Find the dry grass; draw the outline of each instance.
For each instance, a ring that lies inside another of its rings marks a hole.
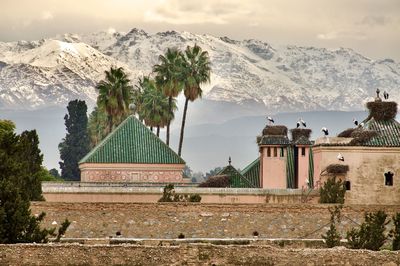
[[[290,131],[292,135],[292,140],[294,141],[298,139],[303,136],[309,139],[312,131],[311,129],[297,128],[293,129],[290,130]]]
[[[330,174],[346,174],[349,170],[349,166],[347,165],[335,164],[331,164],[326,167],[325,171]]]
[[[395,102],[379,102],[376,101],[372,102],[368,102],[367,105],[368,110],[369,109],[370,113],[370,117],[372,117],[376,120],[378,121],[394,119],[396,117],[397,111],[397,103]]]
[[[268,135],[279,136],[284,135],[282,136],[287,136],[287,134],[288,130],[286,126],[280,125],[276,125],[272,126],[268,125],[263,129],[263,135]]]

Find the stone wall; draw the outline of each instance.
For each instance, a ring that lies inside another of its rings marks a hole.
[[[376,147],[319,146],[313,148],[314,154],[314,180],[317,181],[321,179],[320,175],[328,165],[340,163],[349,166],[349,171],[346,176],[346,180],[350,181],[351,189],[345,193],[345,202],[351,204],[400,204],[400,148]],[[389,186],[385,184],[385,178],[384,174],[389,172],[394,173],[393,180],[393,185]],[[344,162],[340,162],[336,159],[339,152],[344,158]]]
[[[252,237],[254,232],[258,233],[260,238],[285,238],[308,239],[320,239],[322,234],[328,230],[330,218],[329,205],[311,204],[233,204],[223,205],[219,204],[173,203],[154,204],[122,203],[67,203],[33,202],[31,206],[33,214],[38,214],[42,211],[46,212],[45,225],[50,228],[55,220],[59,224],[67,217],[72,223],[66,234],[66,237],[79,238],[107,238],[120,232],[122,237],[139,238],[177,238],[180,233],[184,234],[186,238],[223,238]],[[364,211],[370,212],[384,209],[390,216],[396,212],[400,212],[400,206],[381,206],[359,205],[357,206],[344,206],[342,213],[342,219],[339,229],[343,236],[351,227],[357,226],[363,221]],[[388,229],[392,226],[389,224]]]
[[[172,246],[155,246],[115,245],[111,246],[97,245],[92,246],[80,245],[0,245],[0,265],[7,265],[124,265],[309,265],[375,265],[393,266],[400,264],[400,253],[384,251],[376,252],[361,250],[351,250],[343,248],[325,249],[281,249],[269,246],[240,246],[234,245],[222,246],[199,244]]]
[[[139,202],[143,203],[156,202],[161,198],[164,185],[152,186],[138,186],[138,184],[120,183],[93,183],[67,182],[63,183],[43,182],[42,187],[43,195],[48,202]],[[291,190],[267,189],[226,188],[203,188],[184,186],[177,186],[175,192],[181,194],[199,194],[202,198],[201,203],[235,204],[238,203],[289,203],[318,202],[318,191]]]

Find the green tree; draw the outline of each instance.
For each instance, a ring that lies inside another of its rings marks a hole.
[[[153,71],[156,74],[155,79],[157,84],[161,89],[165,96],[167,96],[169,101],[169,108],[170,118],[167,124],[166,140],[166,144],[169,145],[170,139],[170,126],[173,116],[173,99],[177,97],[183,88],[183,73],[182,69],[183,59],[182,53],[178,50],[174,48],[168,48],[165,55],[160,55],[159,58],[160,63],[153,67]]]
[[[207,51],[203,51],[196,43],[193,47],[187,46],[183,56],[183,70],[184,88],[185,102],[182,121],[178,151],[178,155],[181,155],[184,135],[184,131],[186,120],[187,110],[189,101],[193,102],[198,98],[202,96],[202,92],[201,85],[205,83],[210,82],[211,66],[209,56]]]
[[[89,117],[88,127],[88,131],[90,139],[90,143],[92,148],[96,146],[102,140],[106,137],[109,132],[108,131],[107,118],[107,114],[102,110],[97,107],[95,107]]]
[[[61,174],[62,178],[66,180],[71,180],[80,181],[80,172],[78,164],[79,160],[83,158],[90,150],[90,142],[88,132],[88,128],[87,107],[85,101],[75,100],[69,102],[67,107],[68,111],[64,118],[67,132],[66,136],[59,145],[60,157],[62,161],[60,162]]]
[[[58,170],[54,168],[53,168],[48,171],[50,175],[51,175],[55,178],[57,179],[61,179],[61,177]]]
[[[394,226],[392,230],[390,231],[390,235],[393,239],[392,245],[392,249],[393,251],[398,250],[400,250],[400,213],[396,213],[392,218],[392,219]]]
[[[352,228],[351,230],[347,232],[346,238],[350,247],[354,249],[367,249],[377,251],[383,245],[387,238],[385,234],[385,227],[389,221],[386,221],[387,215],[384,211],[378,211],[374,213],[365,213],[365,221],[361,225],[359,229]]]
[[[100,91],[97,99],[97,103],[98,111],[102,111],[104,110],[107,115],[107,134],[111,132],[113,128],[120,124],[130,113],[129,106],[132,100],[132,94],[133,88],[130,84],[130,80],[128,79],[127,75],[121,67],[117,68],[111,67],[110,71],[105,71],[105,80],[100,81],[96,88]]]
[[[42,157],[38,148],[38,139],[36,131],[25,131],[20,135],[16,135],[11,128],[3,131],[0,135],[0,236],[0,243],[38,242],[39,243],[48,241],[48,236],[54,232],[54,229],[41,229],[39,225],[46,214],[42,213],[37,217],[34,217],[30,211],[30,200],[42,200],[40,181],[40,176]],[[1,120],[0,124],[5,124]]]
[[[329,177],[328,179],[323,185],[320,189],[320,197],[319,202],[322,203],[336,203],[343,204],[345,199],[345,195],[346,189],[342,180],[336,180],[336,176],[332,176],[334,177]]]
[[[329,208],[329,211],[331,215],[330,220],[330,228],[327,232],[326,235],[322,235],[322,237],[325,241],[326,244],[328,248],[331,248],[340,245],[340,242],[341,238],[339,232],[338,232],[335,224],[340,223],[341,217],[341,213],[342,205],[338,205],[340,206],[336,206],[333,208]]]
[[[150,127],[152,131],[155,126],[157,129],[157,136],[159,136],[160,129],[166,126],[168,122],[172,119],[169,110],[169,99],[158,89],[156,84],[154,80],[149,79],[148,77],[144,77],[140,82],[141,91],[142,91],[141,97],[142,101],[139,112],[139,118],[143,119],[146,125]],[[177,101],[173,100],[173,110],[177,109],[176,108],[176,102]]]

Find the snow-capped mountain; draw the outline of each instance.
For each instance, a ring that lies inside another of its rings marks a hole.
[[[134,82],[140,75],[148,75],[161,54],[169,47],[183,48],[196,43],[209,52],[212,64],[211,83],[204,86],[204,98],[209,100],[251,105],[263,106],[266,112],[317,110],[358,110],[363,108],[363,103],[375,95],[376,88],[388,91],[394,100],[400,101],[400,64],[390,59],[376,61],[365,57],[350,49],[343,48],[332,50],[322,48],[289,46],[276,46],[257,40],[234,41],[228,38],[171,31],[150,34],[138,29],[134,29],[127,33],[117,33],[100,32],[86,35],[64,34],[51,39],[29,42],[24,41],[8,43],[0,43],[0,108],[28,109],[56,105],[65,106],[69,100],[77,98],[85,99],[93,104],[96,98],[95,84],[103,78],[103,72],[112,65],[123,66],[129,73]]]

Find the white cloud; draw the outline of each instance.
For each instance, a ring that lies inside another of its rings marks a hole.
[[[365,33],[361,31],[345,30],[340,30],[338,31],[333,31],[325,33],[321,33],[317,35],[317,39],[324,40],[325,40],[347,39],[364,40],[367,38]]]

